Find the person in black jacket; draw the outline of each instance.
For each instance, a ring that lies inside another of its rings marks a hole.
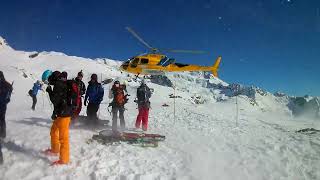
[[[71,116],[73,111],[73,106],[72,102],[74,101],[72,93],[72,88],[70,84],[67,80],[67,72],[62,72],[59,77],[54,84],[54,88],[51,92],[51,100],[54,106],[54,110],[53,117],[54,120],[52,125],[50,134],[51,138],[51,148],[45,151],[46,154],[52,154],[56,155],[60,154],[60,159],[54,162],[53,161],[53,165],[66,164],[68,163],[70,158],[69,155],[69,125],[71,120]]]
[[[60,71],[54,71],[48,78],[48,83],[49,83],[46,89],[46,92],[48,92],[50,101],[51,101],[53,104],[54,100],[53,90],[51,86],[54,86],[56,82],[57,82],[60,77],[61,73]],[[56,117],[55,110],[55,106],[51,117],[51,118],[53,121]]]
[[[6,126],[5,117],[7,106],[7,105],[10,101],[11,94],[12,90],[12,85],[5,80],[4,76],[2,71],[0,71],[0,164],[3,164],[3,159],[2,150],[2,141],[6,136]]]

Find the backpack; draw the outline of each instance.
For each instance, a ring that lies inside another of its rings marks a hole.
[[[74,108],[78,107],[80,105],[80,101],[79,96],[80,98],[80,93],[78,85],[74,80],[69,80],[67,81],[68,93],[68,105],[70,105]]]
[[[28,93],[32,98],[33,95],[32,94],[33,90],[31,88],[28,92]]]
[[[12,85],[9,83],[5,81],[1,82],[0,80],[0,105],[2,105],[6,104],[10,102],[11,94],[13,90]]]
[[[124,93],[125,86],[123,85],[119,85],[121,86],[117,87],[114,85],[113,84],[112,91],[114,96],[114,100],[112,101],[116,104],[115,105],[119,106],[123,106],[126,102],[127,103],[128,100],[125,94]]]
[[[151,97],[151,92],[148,86],[140,86],[137,90],[137,99],[139,104],[143,104],[149,102],[149,98]]]

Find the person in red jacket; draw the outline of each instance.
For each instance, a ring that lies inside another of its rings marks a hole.
[[[76,119],[77,119],[81,111],[82,107],[82,98],[85,94],[86,90],[86,87],[83,81],[82,82],[83,74],[81,70],[80,72],[78,72],[77,76],[73,81],[76,85],[77,96],[76,103],[77,104],[76,107],[73,111],[72,119],[73,119],[72,123],[75,123]]]
[[[150,99],[152,92],[151,94],[150,88],[146,85],[144,81],[142,81],[140,87],[138,87],[137,92],[137,98],[136,103],[138,104],[138,108],[139,112],[137,116],[135,126],[136,128],[140,128],[141,123],[142,121],[142,127],[143,131],[147,131],[148,125],[148,117],[149,113],[150,103],[149,99]]]

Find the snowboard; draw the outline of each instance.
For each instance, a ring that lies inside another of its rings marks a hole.
[[[150,134],[134,132],[119,132],[115,133],[111,130],[104,130],[99,132],[99,134],[93,136],[91,140],[92,141],[96,141],[103,144],[110,145],[108,144],[114,145],[119,144],[122,142],[126,142],[126,143],[138,146],[145,147],[158,147],[158,143],[159,141],[163,141],[165,140],[165,136],[157,134]]]

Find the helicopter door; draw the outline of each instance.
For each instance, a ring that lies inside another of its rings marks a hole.
[[[175,59],[170,58],[169,60],[169,58],[165,56],[163,59],[162,58],[158,64],[159,65],[163,66],[164,67],[165,67],[175,62]]]
[[[131,69],[132,68],[136,68],[139,62],[139,58],[135,58],[130,64]]]

